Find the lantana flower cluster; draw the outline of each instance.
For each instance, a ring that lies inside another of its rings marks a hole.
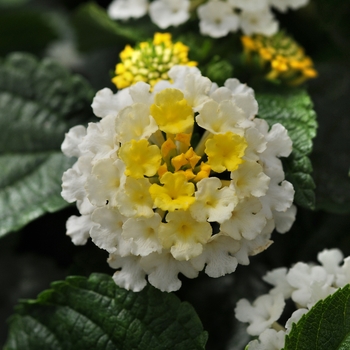
[[[169,69],[175,65],[197,66],[197,62],[188,60],[188,55],[189,47],[180,42],[173,43],[171,33],[155,33],[153,40],[139,43],[134,49],[128,44],[120,54],[121,62],[116,65],[115,73],[116,75],[112,80],[118,89],[122,89],[141,81],[149,83],[152,89],[159,80],[169,80],[168,73]]]
[[[75,164],[63,174],[62,195],[68,202],[76,202],[81,216],[71,216],[67,223],[67,233],[75,244],[84,244],[90,236],[95,244],[109,253],[109,265],[117,270],[113,277],[119,286],[138,292],[146,286],[146,276],[152,285],[164,291],[173,291],[181,288],[179,273],[194,279],[203,268],[210,277],[218,277],[235,271],[237,264],[249,264],[249,256],[263,251],[271,244],[270,237],[275,227],[281,233],[288,231],[295,218],[294,191],[292,184],[286,181],[280,157],[286,157],[291,153],[292,143],[285,128],[280,124],[275,124],[270,128],[264,120],[255,117],[259,109],[253,90],[235,79],[228,79],[223,87],[219,87],[201,74],[197,67],[175,66],[168,73],[170,81],[159,81],[151,91],[149,83],[140,82],[115,94],[107,88],[97,92],[92,105],[94,112],[101,120],[87,126],[75,126],[67,133],[62,148],[64,154],[78,158]]]
[[[309,79],[317,77],[317,72],[314,68],[312,59],[306,55],[303,48],[291,37],[281,30],[276,34],[269,37],[261,35],[245,36],[241,38],[244,50],[244,60],[246,64],[260,70],[264,73],[267,80],[280,83],[283,82],[289,85],[299,85]]]
[[[192,12],[196,11],[199,19],[200,33],[216,38],[226,36],[228,33],[242,30],[244,34],[249,35],[256,34],[271,35],[275,34],[278,30],[279,25],[273,14],[272,8],[284,13],[289,9],[297,9],[307,4],[309,0],[211,0],[207,1],[203,0],[196,1],[182,0],[157,0],[150,2],[147,0],[114,0],[110,5],[108,9],[108,13],[111,18],[122,20],[142,17],[148,12],[152,21],[160,28],[165,29],[171,26],[177,26],[186,22],[190,17]]]
[[[345,258],[339,249],[326,249],[318,254],[317,258],[321,265],[299,262],[289,269],[284,267],[275,269],[267,273],[262,279],[274,287],[266,294],[260,296],[252,303],[245,299],[238,301],[235,311],[236,317],[239,321],[248,323],[247,332],[251,335],[260,337],[249,343],[249,350],[279,350],[284,348],[285,335],[290,333],[293,324],[298,322],[318,301],[324,299],[346,285],[350,283],[350,257]],[[278,323],[278,321],[284,310],[286,300],[290,299],[294,302],[296,309],[286,323],[284,327]]]

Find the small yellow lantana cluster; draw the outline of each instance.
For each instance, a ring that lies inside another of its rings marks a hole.
[[[121,62],[116,65],[115,73],[116,75],[112,80],[119,90],[130,86],[140,81],[147,82],[152,88],[159,80],[169,80],[167,73],[172,66],[177,65],[197,66],[197,62],[188,60],[189,47],[180,42],[173,43],[171,33],[155,33],[153,41],[141,42],[134,49],[128,44],[120,54]]]
[[[314,68],[312,59],[305,55],[303,48],[292,38],[282,31],[270,37],[260,35],[246,36],[242,36],[241,39],[244,49],[245,62],[248,64],[255,64],[261,69],[267,72],[266,79],[270,81],[280,82],[284,82],[288,85],[299,85],[309,79],[317,77],[317,72]]]
[[[139,292],[146,284],[146,279],[154,286],[164,291],[173,291],[180,288],[179,272],[192,279],[203,269],[210,277],[218,277],[234,271],[238,263],[249,264],[249,256],[261,252],[271,244],[270,237],[274,227],[280,232],[286,232],[294,221],[296,208],[292,205],[294,194],[293,185],[285,180],[281,157],[288,156],[293,148],[284,126],[275,123],[270,130],[265,121],[255,117],[258,107],[253,90],[242,84],[236,79],[228,79],[223,87],[219,87],[201,74],[197,67],[175,66],[168,73],[171,81],[160,81],[151,91],[149,83],[139,82],[114,94],[107,88],[96,93],[92,106],[95,114],[102,118],[99,122],[71,128],[61,148],[66,155],[79,157],[77,162],[63,174],[62,195],[68,202],[76,202],[81,216],[72,216],[67,223],[67,232],[75,244],[84,244],[89,237],[99,248],[109,251],[109,265],[118,270],[112,278],[120,286]]]

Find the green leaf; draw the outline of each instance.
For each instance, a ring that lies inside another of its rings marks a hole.
[[[0,11],[0,39],[0,55],[5,55],[14,51],[27,51],[33,53],[39,53],[47,47],[47,45],[58,37],[56,31],[49,21],[47,15],[36,11],[17,8],[5,9]],[[14,5],[20,1],[13,2]],[[0,10],[2,5],[0,2]]]
[[[286,174],[286,179],[292,183],[295,189],[295,200],[296,204],[309,209],[315,209],[314,181],[311,175],[312,171],[312,166],[309,157],[308,157],[312,150],[313,145],[312,140],[316,135],[317,124],[312,102],[306,91],[298,89],[294,89],[280,92],[268,93],[257,93],[256,97],[259,104],[259,117],[266,120],[270,126],[275,123],[281,123],[288,131],[288,133],[293,142],[293,152],[287,159],[283,159],[283,163]]]
[[[0,217],[0,236],[12,231],[17,230],[32,220],[47,212],[54,212],[68,205],[60,196],[61,188],[61,178],[64,171],[75,161],[64,156],[60,150],[60,146],[64,138],[64,134],[71,127],[86,121],[91,117],[90,106],[93,96],[93,92],[85,80],[77,76],[72,76],[69,72],[52,61],[46,60],[39,62],[31,55],[18,53],[9,56],[0,62]]]
[[[233,66],[226,60],[217,55],[216,54],[206,66],[205,69],[205,73],[204,75],[206,76],[211,80],[216,82],[219,86],[223,85],[227,77],[233,76]]]
[[[149,18],[145,23],[144,19],[136,20],[129,20],[126,22],[121,22],[113,21],[107,14],[105,10],[93,2],[82,5],[77,9],[72,19],[72,24],[76,31],[79,48],[83,51],[88,51],[93,49],[116,46],[119,44],[125,45],[126,43],[133,44],[137,42],[153,38],[153,33],[157,31],[157,27],[150,23]]]
[[[12,7],[22,5],[28,2],[30,0],[0,0],[0,7]]]
[[[102,274],[92,274],[88,279],[84,277],[69,277],[64,281],[55,282],[51,285],[52,289],[42,292],[36,300],[21,301],[17,307],[16,314],[10,318],[10,332],[4,350],[71,349],[77,350],[94,349],[98,350],[133,349],[152,350],[175,349],[179,350],[204,349],[207,338],[201,323],[192,306],[186,302],[182,302],[173,294],[162,292],[148,285],[143,291],[135,293],[118,287],[109,276]]]
[[[350,348],[350,286],[348,285],[321,301],[320,301],[306,314],[302,317],[298,323],[294,324],[290,333],[286,337],[284,350],[342,350],[346,350]]]

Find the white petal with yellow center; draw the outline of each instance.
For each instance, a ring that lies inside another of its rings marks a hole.
[[[210,80],[207,78],[197,74],[188,74],[185,79],[185,88],[184,90],[185,98],[195,111],[201,110],[200,109],[205,102],[209,100],[208,95],[212,84]]]
[[[210,96],[213,100],[219,103],[226,100],[230,100],[235,106],[243,111],[245,116],[245,120],[242,120],[240,125],[245,128],[253,125],[251,121],[258,112],[258,104],[253,94],[247,92],[237,93],[230,89],[230,83],[226,87],[226,82],[224,87],[220,87],[213,92]],[[243,86],[245,85],[238,83]]]
[[[174,258],[178,260],[188,260],[201,254],[203,250],[203,244],[206,244],[212,233],[212,228],[208,222],[199,222],[194,219],[189,212],[180,210],[173,212],[169,212],[166,217],[167,223],[162,223],[159,230],[159,238],[164,248],[169,249]]]
[[[207,221],[212,222],[217,222],[221,223],[230,218],[233,210],[238,201],[238,199],[233,189],[226,187],[221,188],[223,184],[217,177],[203,179],[197,183],[197,190],[194,195],[196,199],[189,209],[191,214],[194,219],[203,222]]]
[[[131,249],[131,243],[126,240],[122,237],[122,227],[124,223],[127,218],[120,214],[118,210],[114,210],[109,208],[97,208],[91,216],[92,221],[98,225],[93,226],[90,232],[91,237],[93,242],[99,247],[108,251],[109,253],[118,252],[119,255],[124,256],[129,254]]]
[[[144,178],[138,179],[127,177],[125,183],[123,187],[118,194],[118,208],[122,214],[128,217],[152,217],[154,214],[152,207],[153,207],[153,201],[149,192],[149,189],[151,185],[148,179]]]
[[[266,223],[266,218],[262,212],[262,208],[261,204],[259,200],[253,197],[252,197],[239,202],[232,214],[230,219],[221,224],[221,231],[233,238],[239,240],[243,237],[249,240],[256,238],[260,234]]]
[[[196,118],[196,121],[198,125],[214,134],[218,134],[222,133],[231,132],[243,136],[245,131],[238,125],[241,122],[246,120],[244,113],[241,109],[234,105],[232,101],[222,101],[220,104],[212,100],[207,102],[206,102],[200,112]]]
[[[146,256],[154,252],[161,253],[162,249],[162,246],[159,241],[158,236],[158,230],[162,219],[159,214],[155,213],[151,218],[130,218],[124,223],[122,236],[126,239],[131,239],[131,253],[135,255]]]
[[[152,134],[158,130],[158,127],[153,117],[150,115],[149,106],[145,104],[139,103],[135,103],[131,106],[125,107],[118,115],[118,116],[115,120],[115,134],[118,141],[122,143],[128,142],[134,140],[148,139]]]
[[[98,161],[93,167],[91,174],[87,179],[86,184],[86,189],[87,195],[91,203],[97,207],[101,207],[107,204],[115,208],[118,204],[118,196],[119,190],[125,181],[124,169],[124,165],[122,161],[118,160],[114,162],[109,157]]]
[[[87,130],[87,134],[83,140],[80,145],[80,149],[84,152],[91,152],[94,156],[93,162],[103,158],[110,157],[116,160],[117,158],[117,152],[119,148],[119,143],[116,142],[115,137],[114,129],[115,117],[110,115],[105,117],[98,123],[89,123]]]
[[[235,190],[237,195],[239,198],[250,197],[251,195],[255,197],[260,197],[265,195],[269,187],[270,179],[263,171],[262,166],[256,162],[247,161],[239,165],[237,170],[231,173],[231,179],[232,179],[230,187],[231,187]]]

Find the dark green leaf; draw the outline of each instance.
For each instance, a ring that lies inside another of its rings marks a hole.
[[[6,233],[20,228],[32,220],[47,212],[57,211],[68,204],[60,197],[61,185],[61,178],[64,171],[72,165],[73,160],[66,158],[59,149],[65,133],[70,127],[85,121],[91,117],[90,106],[94,94],[86,82],[78,76],[72,76],[68,71],[49,60],[39,62],[31,56],[26,54],[14,54],[0,62],[0,217],[0,236]]]
[[[15,8],[10,10],[0,10],[0,38],[0,55],[5,55],[13,51],[27,51],[33,53],[38,53],[45,49],[49,43],[57,38],[57,34],[54,28],[50,23],[47,17],[42,13],[31,10],[27,10]],[[0,2],[0,9],[2,5]],[[20,1],[16,1],[17,4]]]
[[[82,5],[78,8],[72,19],[72,24],[76,31],[78,40],[78,45],[81,50],[86,51],[99,48],[109,47],[113,47],[118,45],[133,44],[140,41],[153,38],[153,33],[157,31],[155,26],[149,22],[149,18],[145,23],[142,19],[137,21],[133,20],[129,20],[126,22],[118,22],[113,20],[107,15],[106,11],[93,2]],[[134,25],[136,21],[138,25]]]
[[[312,166],[308,157],[312,150],[312,141],[316,134],[317,124],[316,117],[311,100],[308,94],[303,90],[295,89],[277,93],[258,93],[256,97],[259,104],[259,117],[266,120],[271,125],[278,122],[285,126],[293,142],[293,151],[290,157],[283,160],[286,177],[293,185],[296,191],[295,198],[296,204],[311,209],[315,208],[314,182],[311,176],[312,170]]]
[[[314,149],[311,157],[314,170],[314,178],[316,185],[316,208],[339,214],[345,214],[350,213],[350,179],[348,175],[350,162],[350,144],[349,140],[350,120],[348,113],[350,106],[350,100],[348,97],[350,89],[350,69],[347,64],[342,64],[338,62],[332,62],[323,64],[318,66],[319,78],[310,84],[310,89],[317,113],[318,117],[319,127],[317,138],[315,140]]]
[[[4,7],[4,8],[16,6],[22,5],[28,2],[30,0],[0,0],[0,7]]]
[[[346,350],[350,348],[350,286],[348,285],[325,299],[320,301],[306,314],[302,317],[298,323],[293,325],[291,332],[286,337],[284,350]]]
[[[39,295],[37,300],[22,301],[17,307],[16,314],[11,317],[9,338],[4,350],[71,349],[77,350],[94,349],[98,350],[133,349],[152,350],[175,349],[179,350],[204,349],[207,336],[198,317],[190,304],[181,301],[173,294],[162,292],[148,285],[143,291],[136,293],[119,288],[109,276],[101,274],[93,274],[88,279],[84,277],[69,277],[64,281],[55,282],[51,285],[52,289],[45,291]]]
[[[219,56],[214,56],[210,62],[209,62],[205,68],[205,73],[204,75],[208,77],[210,80],[214,81],[220,86],[224,84],[225,80],[229,77],[233,76],[233,67],[227,60],[223,59]]]

